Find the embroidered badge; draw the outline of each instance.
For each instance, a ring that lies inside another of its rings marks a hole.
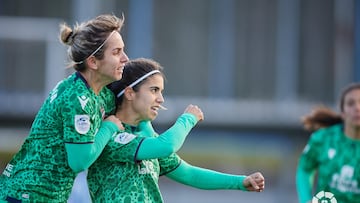
[[[90,119],[89,115],[75,115],[75,128],[78,133],[82,134],[86,134],[90,129]]]
[[[133,140],[136,136],[136,135],[125,132],[121,133],[120,133],[115,136],[114,141],[121,144],[126,144]]]

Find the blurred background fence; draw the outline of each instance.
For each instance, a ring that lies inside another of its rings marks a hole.
[[[336,101],[342,86],[360,79],[359,49],[360,5],[358,0],[153,0],[62,0],[58,1],[38,0],[0,0],[0,167],[1,171],[26,136],[32,121],[47,94],[57,82],[73,71],[66,68],[67,57],[65,48],[58,40],[59,24],[65,21],[70,25],[90,19],[99,14],[112,13],[119,16],[124,15],[126,20],[122,33],[126,46],[126,51],[130,58],[149,57],[158,61],[164,66],[167,79],[165,90],[165,105],[170,110],[162,112],[154,123],[155,128],[160,132],[169,127],[189,103],[198,104],[203,110],[206,120],[193,130],[179,153],[183,158],[192,164],[231,173],[247,174],[256,171],[262,171],[267,179],[266,191],[260,194],[225,191],[203,191],[186,187],[162,178],[160,183],[166,202],[271,202],[296,202],[296,196],[294,179],[297,159],[309,135],[302,130],[299,118],[317,105],[324,104],[337,110]],[[84,194],[80,190],[72,197],[74,202]]]

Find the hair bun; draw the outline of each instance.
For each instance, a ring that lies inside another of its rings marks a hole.
[[[65,42],[69,44],[72,44],[73,40],[73,36],[74,34],[72,30],[67,37],[66,36]]]
[[[61,26],[60,39],[64,44],[71,45],[73,43],[74,33],[72,29],[68,26],[66,24],[62,24]]]

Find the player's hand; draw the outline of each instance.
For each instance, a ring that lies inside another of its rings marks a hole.
[[[185,109],[184,113],[190,113],[196,116],[198,122],[204,120],[204,116],[203,113],[200,108],[196,105],[193,105],[191,104]]]
[[[243,182],[244,187],[249,191],[263,192],[262,191],[264,190],[265,186],[265,180],[263,176],[260,172],[256,172],[246,177]]]
[[[119,130],[125,130],[125,128],[123,126],[121,121],[119,120],[121,119],[119,119],[113,115],[111,115],[107,117],[106,116],[105,121],[110,121],[114,123],[118,126]]]

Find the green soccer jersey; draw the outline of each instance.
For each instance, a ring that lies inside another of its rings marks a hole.
[[[351,139],[345,136],[343,132],[343,125],[336,125],[331,127],[318,130],[311,137],[300,158],[299,165],[300,168],[305,171],[310,172],[318,169],[318,175],[317,186],[315,194],[321,191],[329,192],[333,193],[338,203],[360,203],[360,141]]]
[[[77,72],[62,81],[52,90],[39,111],[33,123],[29,134],[20,150],[7,165],[0,178],[0,199],[5,199],[7,196],[27,202],[66,202],[71,192],[74,179],[77,174],[71,170],[68,164],[65,143],[94,143],[95,135],[100,126],[105,114],[109,113],[115,109],[114,96],[110,90],[105,87],[97,96],[87,84],[84,78]]]
[[[168,157],[156,159],[137,161],[136,158],[137,151],[143,140],[146,136],[136,128],[122,123],[125,127],[125,132],[117,135],[110,141],[98,159],[88,170],[88,183],[92,200],[97,203],[113,202],[144,203],[158,203],[163,201],[159,188],[158,183],[159,176],[166,174],[175,169],[181,162],[180,158],[175,154],[173,154]],[[156,133],[152,136],[158,136]]]

